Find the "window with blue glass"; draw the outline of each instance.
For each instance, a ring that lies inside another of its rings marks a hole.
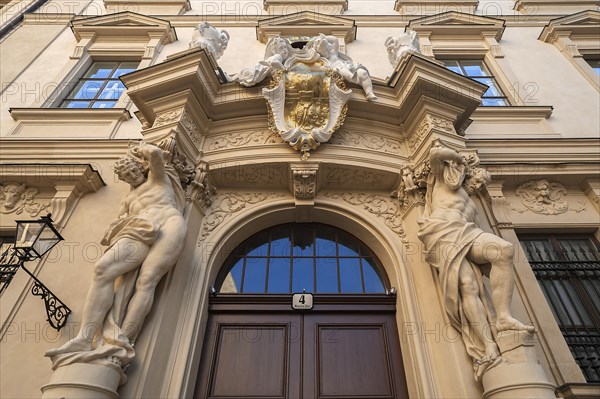
[[[599,76],[600,74],[600,59],[588,59],[586,58],[585,60],[592,68]]]
[[[385,285],[379,271],[381,270],[379,261],[365,245],[349,233],[331,226],[319,224],[286,224],[270,228],[256,234],[237,247],[225,262],[218,293],[270,294],[284,294],[304,291],[319,294],[362,294],[385,293]]]
[[[495,78],[490,72],[483,60],[451,60],[446,59],[440,60],[444,63],[445,67],[455,72],[473,79],[482,83],[489,87],[482,97],[482,106],[509,106],[510,104],[500,88]]]
[[[133,71],[138,67],[138,62],[94,62],[79,80],[75,86],[62,101],[60,107],[63,108],[113,108],[125,89],[124,84],[118,79],[122,75]]]

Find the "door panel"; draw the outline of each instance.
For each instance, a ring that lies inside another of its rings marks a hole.
[[[215,398],[291,398],[300,398],[298,367],[300,361],[299,316],[285,317],[257,313],[252,315],[244,314],[214,314],[210,316],[206,335],[199,376],[195,397],[200,399]]]
[[[195,397],[200,399],[219,398],[268,398],[311,399],[408,398],[395,318],[395,298],[361,296],[360,302],[350,302],[342,297],[315,298],[314,310],[303,312],[290,310],[290,297],[286,296],[278,299],[217,297],[211,299],[209,323],[205,337]]]
[[[361,312],[333,314],[306,313],[304,320],[304,341],[303,357],[304,363],[303,390],[305,398],[401,398],[408,397],[407,393],[394,313],[386,312],[365,313]]]

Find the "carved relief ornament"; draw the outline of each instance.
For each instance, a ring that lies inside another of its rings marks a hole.
[[[376,194],[341,192],[329,192],[324,194],[327,198],[340,199],[351,205],[355,206],[367,211],[379,218],[383,219],[384,223],[406,243],[406,236],[400,210],[398,203],[390,198],[383,195]]]
[[[409,137],[407,141],[409,148],[414,151],[429,133],[431,130],[436,129],[443,132],[451,134],[456,134],[453,123],[449,120],[428,114],[426,114],[415,130]]]
[[[314,199],[317,188],[317,175],[318,165],[314,164],[307,164],[305,165],[292,165],[291,168],[293,184],[293,194],[296,199]]]
[[[284,198],[287,194],[274,192],[265,193],[249,192],[245,193],[235,192],[231,192],[216,196],[213,202],[210,210],[203,220],[202,228],[202,232],[199,240],[199,244],[203,241],[222,223],[226,220],[242,210],[254,205],[261,203],[270,199]]]
[[[556,215],[564,213],[569,210],[569,204],[566,199],[567,191],[565,187],[560,183],[556,182],[552,182],[546,179],[537,179],[521,184],[516,191],[516,195],[521,198],[521,203],[526,207],[523,209],[511,208],[520,213],[530,210],[535,213],[546,215]],[[571,210],[575,212],[580,212],[584,210],[584,206]]]
[[[38,215],[49,207],[49,204],[43,204],[34,200],[39,191],[37,188],[28,186],[26,183],[19,184],[19,183],[10,182],[8,183],[0,184],[0,213],[4,214],[13,213],[19,215],[24,212],[28,214],[30,217],[34,217]]]

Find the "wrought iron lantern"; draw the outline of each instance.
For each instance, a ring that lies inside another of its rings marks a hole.
[[[42,217],[38,220],[29,221],[23,220],[17,220],[16,238],[14,246],[15,250],[21,258],[27,261],[41,258],[63,239],[59,232],[54,227],[52,223],[51,214]]]
[[[0,257],[0,272],[7,275],[6,282],[7,284],[19,268],[23,269],[34,281],[32,289],[32,294],[36,296],[40,296],[44,301],[49,324],[58,331],[65,325],[71,310],[55,295],[33,274],[24,266],[24,262],[40,259],[62,240],[64,239],[52,224],[51,213],[37,220],[17,220],[17,230],[15,242],[12,253],[2,253]]]

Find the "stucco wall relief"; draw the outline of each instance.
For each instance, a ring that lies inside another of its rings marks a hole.
[[[397,202],[388,196],[381,194],[346,192],[326,192],[322,194],[327,198],[341,200],[353,206],[366,211],[371,214],[383,220],[386,226],[390,228],[404,243],[407,240],[399,205]]]
[[[241,211],[266,202],[286,197],[288,194],[281,192],[270,192],[266,193],[254,192],[229,192],[216,196],[210,209],[204,219],[202,225],[202,229],[200,237],[198,241],[198,245],[205,241],[208,236],[223,222]]]
[[[245,131],[233,133],[234,134],[229,133],[213,137],[207,138],[206,147],[209,151],[242,147],[249,146],[259,146],[267,144],[279,144],[284,143],[283,139],[278,134],[268,130],[257,130],[249,132]]]
[[[37,188],[29,186],[25,183],[7,182],[9,183],[0,184],[0,213],[3,214],[13,213],[16,215],[20,215],[24,212],[31,217],[35,217],[49,208],[49,203],[45,204],[40,201],[40,197],[36,198],[40,192]]]
[[[516,192],[516,196],[520,198],[521,203],[526,208],[518,208],[512,205],[511,209],[519,213],[523,213],[529,211],[539,214],[546,215],[557,215],[562,214],[568,211],[579,213],[585,210],[585,204],[581,201],[577,201],[577,205],[571,207],[567,199],[567,190],[560,182],[552,182],[546,179],[538,179],[526,182],[517,187]]]

